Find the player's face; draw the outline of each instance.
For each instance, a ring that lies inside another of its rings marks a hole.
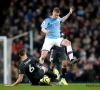
[[[53,18],[56,19],[57,19],[60,13],[54,12],[53,13]]]

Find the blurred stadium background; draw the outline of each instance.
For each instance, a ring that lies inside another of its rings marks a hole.
[[[100,82],[100,0],[0,0],[0,37],[2,36],[6,36],[8,40],[18,35],[20,35],[31,30],[33,33],[33,51],[32,48],[30,50],[30,34],[28,34],[22,37],[13,40],[11,47],[12,48],[11,52],[11,65],[10,63],[11,69],[11,82],[15,82],[18,76],[18,66],[20,62],[20,60],[17,53],[19,49],[25,47],[29,54],[32,49],[32,54],[38,58],[40,57],[40,53],[41,49],[44,39],[45,34],[41,32],[41,30],[40,26],[42,22],[46,17],[50,16],[53,8],[57,6],[60,8],[61,12],[61,16],[66,15],[69,11],[69,7],[74,5],[75,9],[73,13],[66,22],[62,24],[61,30],[66,34],[66,38],[70,40],[72,43],[73,48],[74,52],[74,56],[77,58],[81,58],[82,60],[76,65],[71,69],[68,65],[67,70],[66,79],[68,83],[79,82]],[[3,79],[4,75],[3,76],[4,70],[3,65],[5,56],[3,52],[4,48],[3,43],[4,42],[0,41],[0,83],[3,83]],[[45,61],[48,65],[50,63],[49,60],[49,54]],[[28,81],[26,77],[25,77],[23,81],[24,83],[26,82],[27,83]],[[10,50],[6,52],[9,54]],[[68,62],[69,64],[69,59]]]

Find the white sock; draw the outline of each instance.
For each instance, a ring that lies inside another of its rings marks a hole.
[[[66,78],[61,78],[61,80],[64,80]]]
[[[73,59],[73,51],[71,45],[66,47],[67,49],[67,53],[68,55],[70,60]]]

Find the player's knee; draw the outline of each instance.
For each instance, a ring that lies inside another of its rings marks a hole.
[[[46,57],[46,55],[44,54],[43,55],[42,53],[41,58],[43,61]]]
[[[67,66],[67,60],[63,60],[62,62],[62,66],[65,67]]]
[[[55,63],[51,63],[50,66],[50,67],[54,68],[55,67]]]
[[[42,51],[41,58],[43,61],[45,59],[48,53],[48,51]]]
[[[46,57],[46,55],[42,55],[41,58],[43,61]]]
[[[69,41],[65,42],[68,44],[66,45],[71,45],[71,42]]]
[[[69,45],[71,45],[71,42],[69,40]]]
[[[65,44],[66,46],[71,45],[71,42],[69,40],[65,40]]]

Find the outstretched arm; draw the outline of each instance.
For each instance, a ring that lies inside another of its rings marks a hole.
[[[19,76],[15,83],[14,83],[10,85],[4,85],[7,86],[15,86],[19,84],[21,82],[22,82],[24,74],[19,74]]]
[[[63,17],[62,18],[62,22],[64,22],[67,18],[68,20],[68,18],[72,13],[74,9],[73,7],[70,7],[70,10],[68,14]]]

